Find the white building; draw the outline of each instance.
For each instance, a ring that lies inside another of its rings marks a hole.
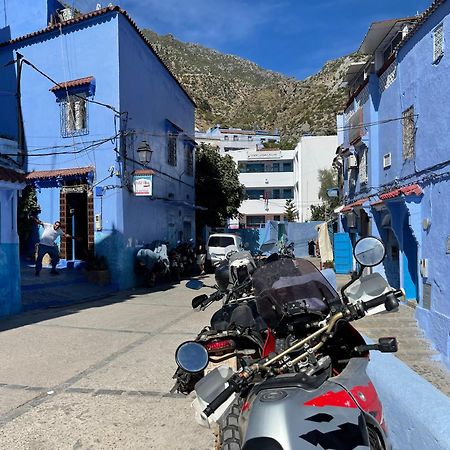
[[[318,197],[320,186],[318,178],[320,169],[330,169],[337,147],[337,136],[303,136],[294,150],[282,150],[263,147],[264,142],[274,142],[279,143],[280,137],[277,132],[271,134],[266,131],[253,131],[234,128],[222,128],[218,125],[204,132],[196,131],[195,136],[197,144],[209,144],[218,148],[221,154],[229,154],[237,162],[240,173],[239,180],[245,187],[246,197],[239,209],[240,217],[230,221],[229,226],[235,228],[240,226],[255,227],[265,223],[269,220],[284,221],[286,199],[292,199],[299,214],[298,221],[303,222],[311,219],[311,205],[317,205],[323,202]]]
[[[295,171],[294,176],[296,180],[297,191],[295,194],[296,206],[299,213],[299,221],[304,222],[310,220],[311,216],[311,205],[317,205],[322,203],[318,196],[320,188],[320,183],[318,177],[320,169],[330,169],[336,152],[337,144],[337,135],[332,136],[302,136],[295,149],[295,160],[294,165]]]
[[[241,150],[232,152],[231,155],[238,165],[240,173],[239,180],[245,187],[246,198],[239,209],[240,216],[239,221],[241,225],[248,227],[258,226],[270,220],[282,221],[284,217],[286,198],[295,200],[296,184],[294,174],[295,150],[259,149],[261,150]],[[237,218],[231,225],[238,227]]]
[[[223,154],[243,149],[256,150],[262,147],[264,143],[273,142],[279,143],[280,139],[280,136],[278,132],[271,133],[263,130],[244,130],[237,128],[221,128],[219,124],[214,127],[209,129],[205,132],[195,131],[195,137],[197,144],[208,144],[219,148],[220,153]]]

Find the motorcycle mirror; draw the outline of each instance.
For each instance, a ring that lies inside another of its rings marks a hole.
[[[204,284],[202,281],[198,280],[190,280],[186,283],[186,287],[190,289],[197,290],[201,289],[204,285]]]
[[[375,237],[366,237],[359,240],[355,245],[353,253],[356,260],[361,266],[368,267],[372,267],[377,265],[381,263],[385,256],[385,247],[382,241]]]
[[[199,308],[203,303],[204,301],[208,299],[208,296],[205,294],[203,294],[192,299],[192,308],[195,309]]]
[[[185,371],[189,373],[197,373],[203,371],[208,364],[209,359],[207,350],[200,344],[196,342],[192,341],[186,341],[181,344],[177,349],[175,353],[175,359],[178,366]]]

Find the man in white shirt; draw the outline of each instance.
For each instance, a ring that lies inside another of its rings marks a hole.
[[[56,270],[56,267],[59,261],[59,250],[57,245],[55,242],[57,238],[61,236],[69,239],[73,237],[61,230],[61,225],[59,221],[57,221],[53,224],[43,222],[36,218],[33,219],[44,228],[44,230],[38,245],[38,253],[35,266],[35,275],[39,276],[42,266],[43,257],[47,254],[50,254],[52,269],[50,273],[54,275],[60,275]]]

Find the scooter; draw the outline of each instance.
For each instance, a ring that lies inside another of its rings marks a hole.
[[[216,368],[198,381],[195,387],[196,397],[193,403],[197,421],[205,427],[215,426],[219,428],[216,448],[224,450],[270,449],[275,450],[350,449],[391,450],[381,404],[375,389],[366,372],[369,361],[369,351],[397,352],[397,343],[394,337],[380,338],[377,344],[367,345],[360,334],[352,327],[351,322],[362,318],[373,309],[382,307],[383,311],[395,311],[404,292],[386,288],[387,283],[381,283],[376,290],[372,279],[370,288],[366,289],[363,268],[378,265],[384,257],[384,247],[381,241],[373,237],[360,239],[354,247],[354,256],[361,267],[358,280],[361,289],[352,290],[350,285],[344,286],[342,299],[313,264],[305,260],[281,259],[259,269],[252,275],[258,311],[274,332],[276,351],[252,362],[236,371],[228,367]],[[180,346],[176,354],[176,362],[186,371],[196,373],[208,365],[209,355],[202,345],[192,342]]]

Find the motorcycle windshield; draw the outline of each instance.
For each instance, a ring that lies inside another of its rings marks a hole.
[[[340,301],[337,293],[321,272],[309,260],[283,258],[269,263],[255,271],[253,275],[253,284],[257,301],[258,312],[272,327],[277,325],[281,320],[301,314],[310,314],[327,315],[332,302]]]

